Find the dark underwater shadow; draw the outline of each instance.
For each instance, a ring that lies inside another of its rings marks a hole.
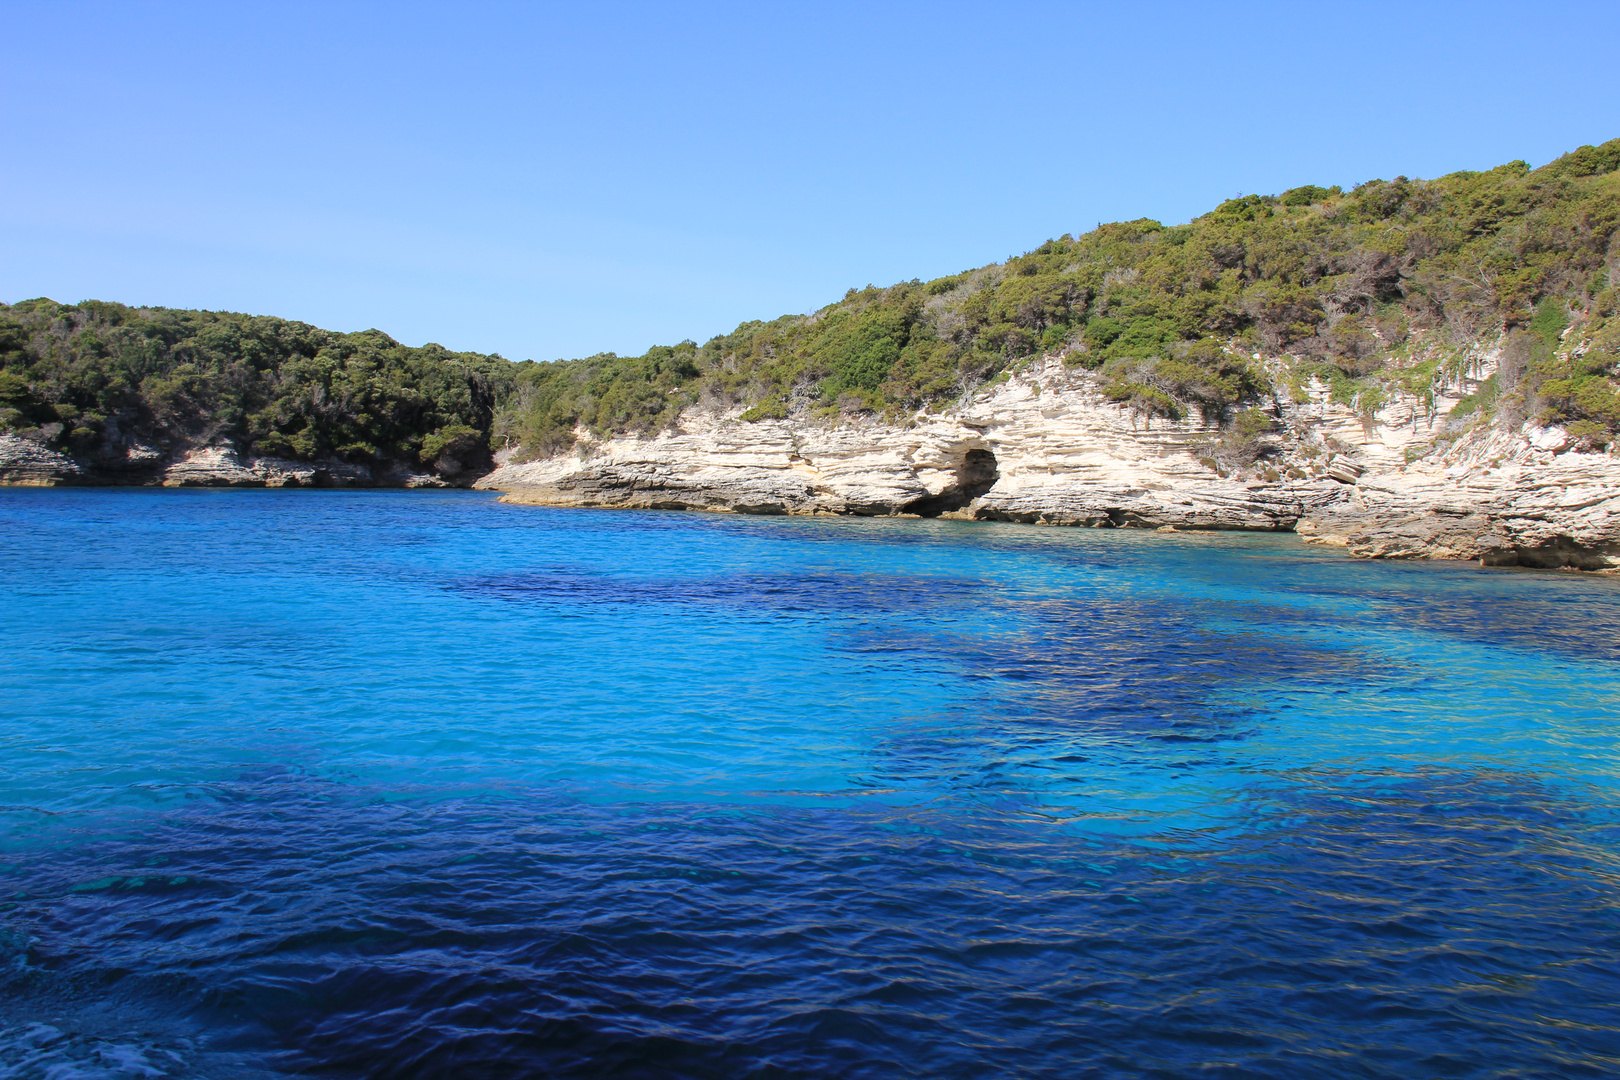
[[[187,807],[147,834],[37,857],[11,875],[21,894],[5,922],[32,940],[7,977],[8,1001],[50,998],[59,1018],[70,1001],[122,985],[144,1004],[188,1010],[231,1051],[290,1074],[375,1077],[1092,1076],[1188,1075],[1221,1061],[1235,1076],[1598,1076],[1620,1065],[1620,973],[1611,956],[1620,928],[1613,825],[1596,823],[1566,795],[1519,776],[1428,772],[1315,773],[1273,778],[1262,820],[1243,837],[1166,837],[1149,846],[1085,836],[980,809],[738,810],[679,804],[604,808],[537,791],[434,807],[335,800],[318,779],[244,780],[232,800]]]

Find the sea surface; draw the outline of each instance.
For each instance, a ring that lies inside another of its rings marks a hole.
[[[0,502],[0,1080],[187,1077],[564,1078],[1614,1077],[1620,1068],[1620,580],[1461,565],[1359,563],[1284,535],[1179,535],[918,521],[768,518],[511,507],[476,492],[9,490]]]

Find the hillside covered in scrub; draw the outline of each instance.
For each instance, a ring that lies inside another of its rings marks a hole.
[[[1619,138],[1532,169],[1522,162],[1430,180],[1376,180],[1347,191],[1313,186],[1228,200],[1190,223],[1167,227],[1146,218],[1061,237],[1006,262],[937,279],[855,290],[817,312],[746,324],[707,342],[654,347],[642,356],[513,363],[497,356],[401,345],[379,331],[337,333],[277,318],[41,299],[0,306],[0,430],[108,472],[137,451],[150,460],[205,445],[268,458],[475,473],[502,447],[532,458],[570,447],[582,429],[600,435],[666,430],[692,404],[740,412],[742,420],[881,417],[892,421],[940,410],[1041,354],[1094,374],[1104,394],[1142,414],[1238,425],[1277,388],[1255,357],[1284,358],[1296,383],[1317,376],[1340,401],[1372,412],[1394,387],[1421,395],[1451,376],[1467,346],[1507,334],[1497,375],[1457,409],[1485,418],[1562,424],[1589,449],[1620,437],[1620,142]]]
[[[293,321],[228,313],[131,307],[97,300],[67,306],[42,299],[0,307],[0,428],[29,436],[106,469],[138,447],[154,458],[191,446],[226,445],[259,455],[302,461],[333,458],[371,465],[426,466],[449,455],[487,470],[489,433],[495,410],[513,389],[516,366],[497,356],[451,352],[439,346],[405,347],[379,331],[335,333]]]
[[[1620,431],[1620,400],[1615,381],[1620,341],[1616,232],[1620,222],[1619,138],[1532,169],[1522,162],[1430,180],[1371,181],[1350,191],[1312,186],[1229,200],[1188,224],[1167,227],[1148,219],[1104,225],[1077,238],[1065,235],[1009,261],[938,279],[856,290],[813,314],[749,323],[708,342],[657,347],[634,359],[609,355],[519,368],[514,398],[495,422],[500,436],[533,456],[568,446],[580,425],[599,434],[662,429],[691,403],[746,408],[743,419],[877,414],[892,419],[945,406],[1036,354],[1062,354],[1067,364],[1097,372],[1108,395],[1147,414],[1228,422],[1271,389],[1251,356],[1291,356],[1298,380],[1315,374],[1332,384],[1336,398],[1374,409],[1391,383],[1419,392],[1444,375],[1444,349],[1514,333],[1502,378],[1462,407],[1562,422],[1597,446]],[[1574,355],[1553,348],[1572,319],[1581,328]],[[1440,347],[1415,355],[1418,342]]]

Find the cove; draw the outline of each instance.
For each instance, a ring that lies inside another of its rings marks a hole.
[[[1162,535],[932,520],[795,518],[517,507],[468,491],[0,490],[0,979],[0,1076],[665,1077],[1608,1076],[1620,1067],[1615,715],[1620,714],[1620,582],[1461,565],[1352,562],[1283,534]]]

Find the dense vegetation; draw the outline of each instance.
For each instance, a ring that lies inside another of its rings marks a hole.
[[[1287,358],[1286,380],[1320,377],[1339,400],[1372,410],[1394,385],[1424,395],[1458,374],[1469,346],[1507,335],[1500,372],[1457,409],[1459,425],[1487,420],[1561,422],[1592,447],[1620,436],[1620,144],[1620,138],[1532,169],[1522,162],[1429,180],[1370,181],[1349,191],[1314,186],[1231,199],[1188,224],[1167,227],[1148,219],[1104,225],[1079,237],[1066,235],[1003,263],[937,279],[861,289],[812,314],[747,323],[708,342],[657,346],[641,356],[514,364],[493,356],[403,346],[377,331],[345,335],[268,317],[35,300],[0,308],[0,429],[17,429],[91,457],[134,435],[159,441],[224,441],[267,456],[423,463],[518,444],[532,456],[568,447],[581,427],[599,433],[659,431],[693,402],[744,409],[743,419],[877,414],[900,420],[920,409],[939,409],[1041,353],[1095,373],[1107,394],[1145,414],[1174,418],[1193,415],[1252,434],[1277,372],[1263,372],[1254,354]]]
[[[0,427],[23,431],[85,457],[120,455],[132,441],[159,448],[172,444],[229,444],[258,454],[300,459],[334,456],[363,464],[429,465],[442,458],[474,464],[487,450],[493,412],[513,387],[514,365],[497,356],[450,352],[435,344],[409,349],[376,330],[345,335],[282,319],[199,311],[135,308],[93,300],[71,306],[35,299],[0,308]]]
[[[1252,354],[1291,357],[1295,382],[1316,374],[1345,402],[1375,408],[1391,385],[1428,393],[1461,362],[1459,348],[1509,332],[1508,365],[1463,411],[1562,421],[1595,445],[1620,431],[1617,367],[1616,234],[1620,216],[1620,140],[1576,151],[1535,170],[1517,161],[1486,172],[1459,172],[1431,181],[1372,181],[1348,191],[1314,186],[1231,199],[1189,224],[1167,227],[1148,219],[1104,225],[1078,238],[1066,235],[1007,262],[935,280],[856,290],[812,315],[749,323],[704,344],[661,346],[633,359],[606,354],[568,363],[523,365],[512,405],[497,419],[497,431],[535,453],[570,444],[577,424],[601,433],[659,429],[692,401],[748,406],[744,419],[867,412],[899,417],[947,403],[1038,353],[1059,354],[1071,365],[1096,371],[1110,396],[1148,414],[1236,422],[1270,384]],[[1571,319],[1581,328],[1576,355],[1555,348]]]

